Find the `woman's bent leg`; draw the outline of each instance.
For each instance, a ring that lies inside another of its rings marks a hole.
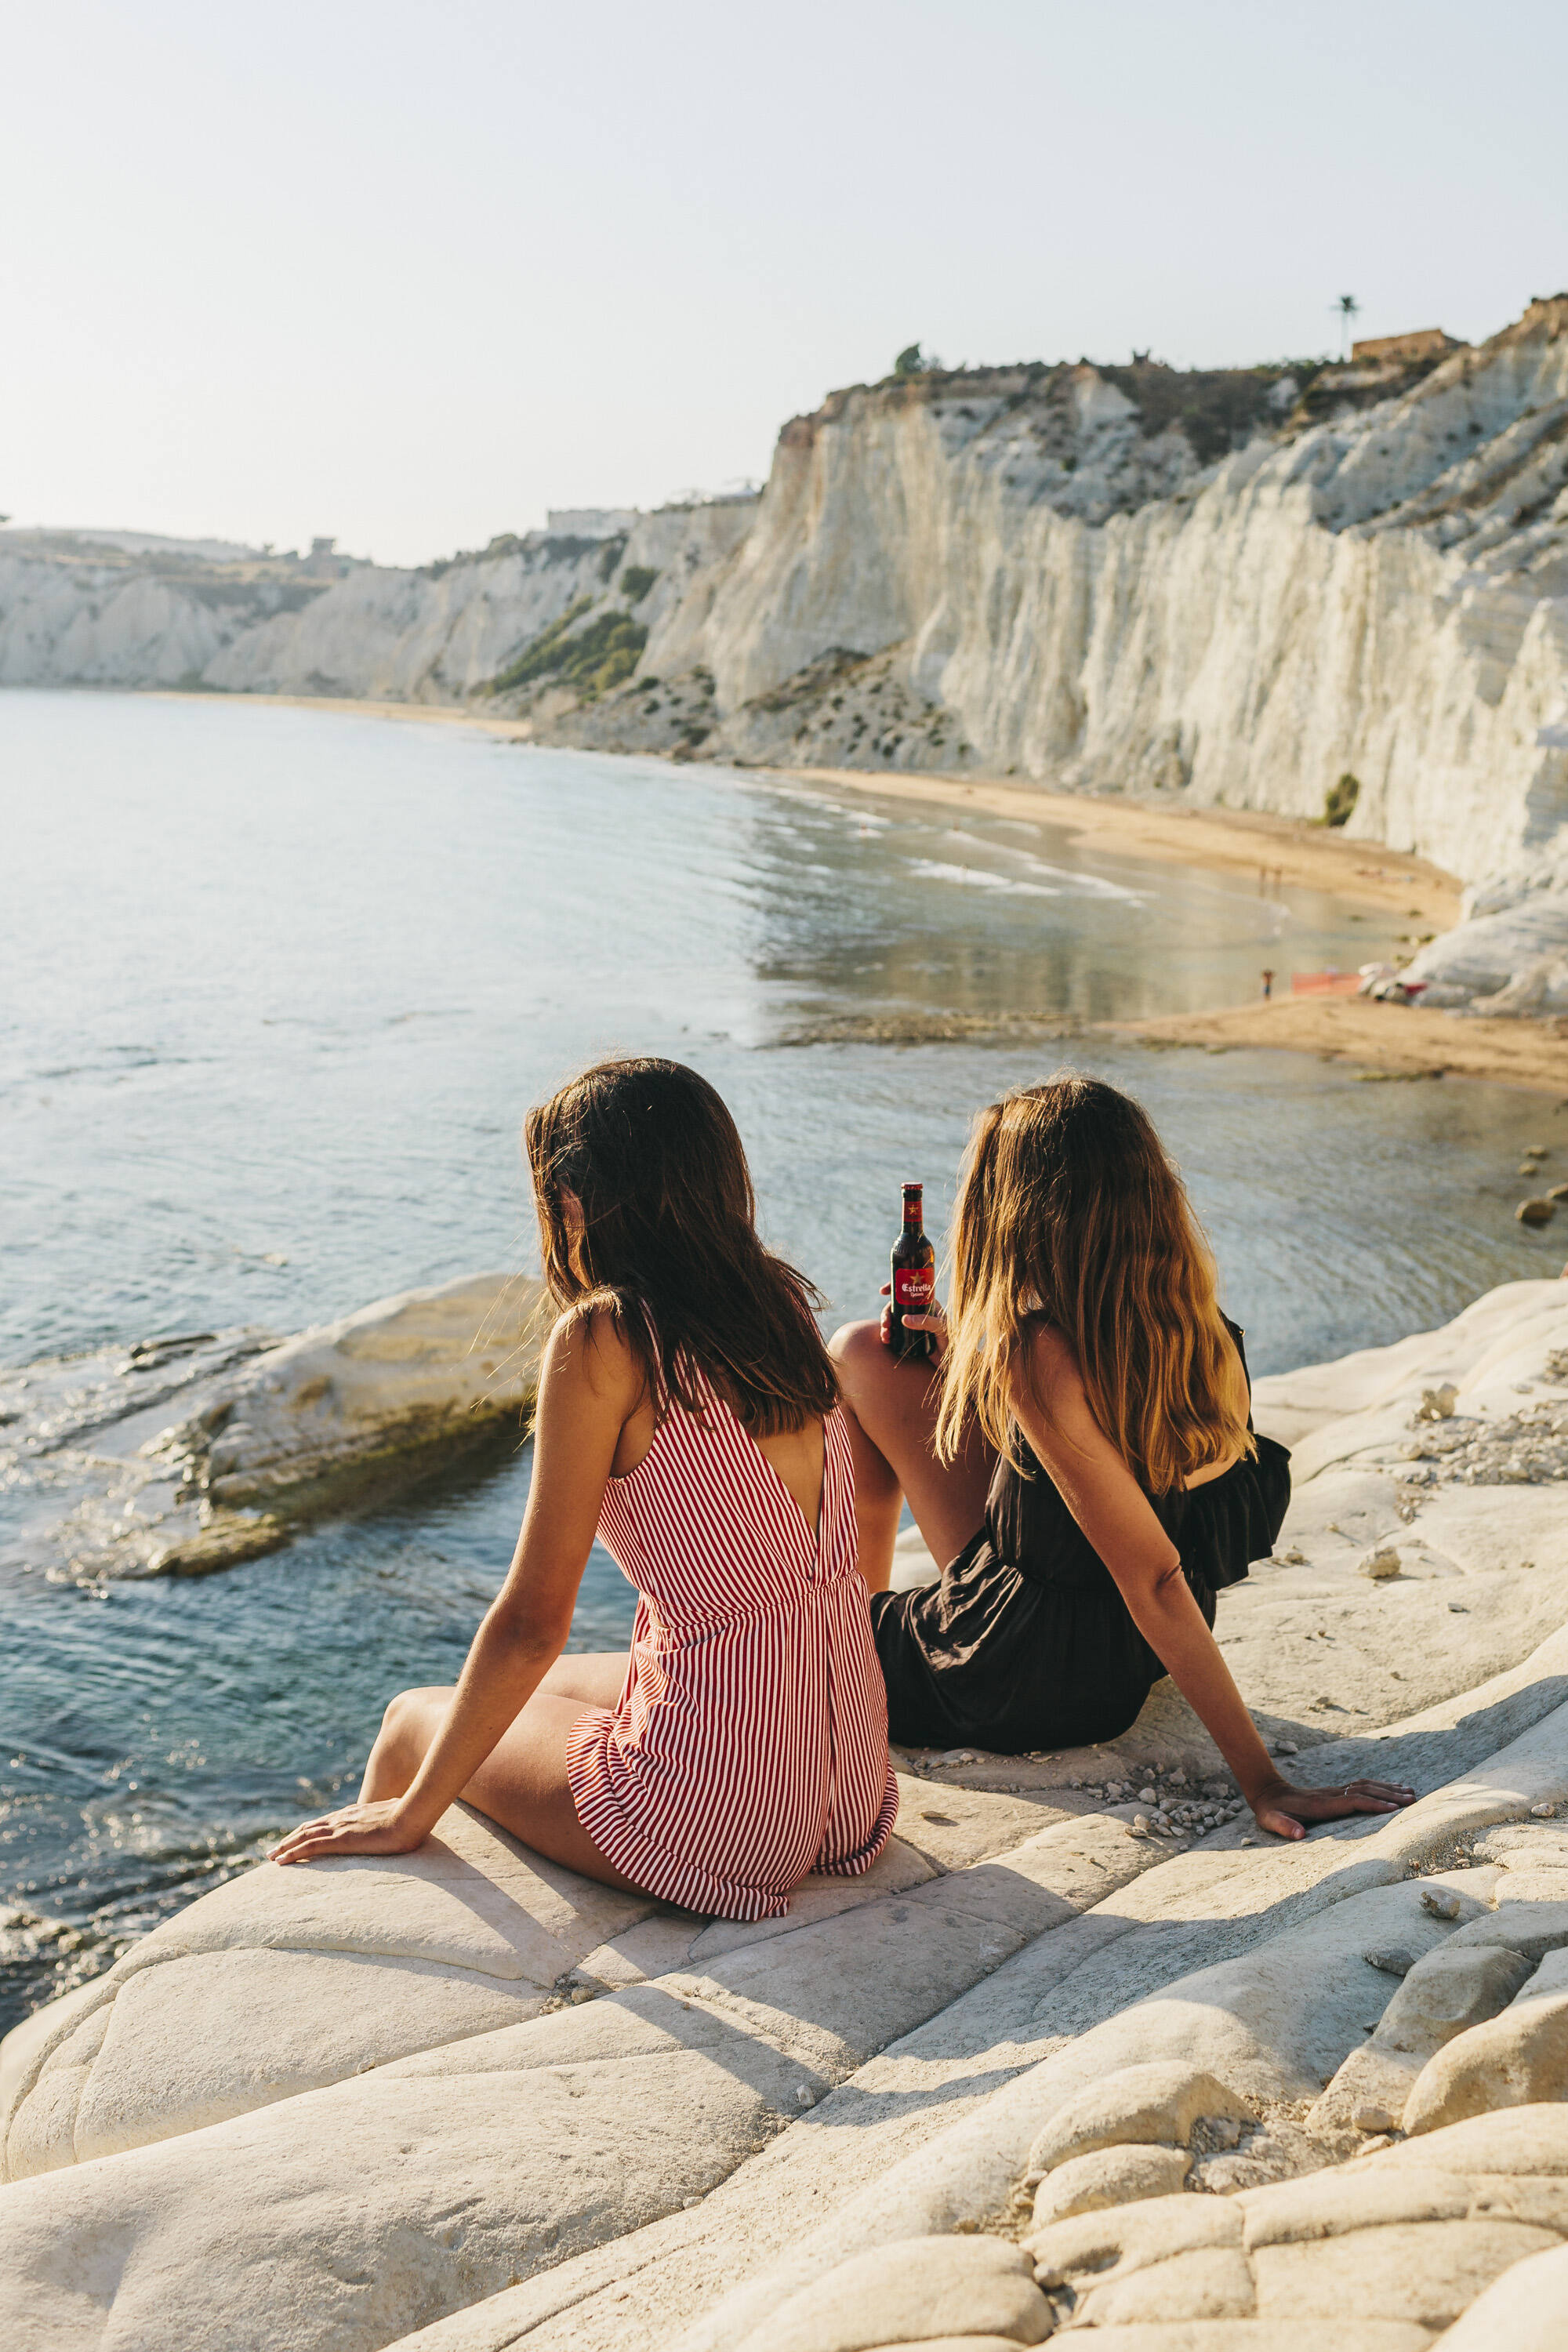
[[[539,1686],[540,1691],[613,1712],[617,1706],[626,1682],[630,1661],[628,1651],[610,1653],[563,1654],[544,1675]]]
[[[934,1434],[940,1384],[928,1364],[919,1360],[900,1360],[882,1343],[879,1323],[866,1322],[843,1326],[828,1347],[838,1376],[855,1461],[859,1568],[870,1591],[884,1591],[889,1584],[901,1502],[907,1497],[920,1531],[940,1567],[945,1567],[980,1528],[995,1457],[974,1431],[952,1465],[941,1464],[934,1454]]]
[[[602,1711],[597,1703],[542,1688],[535,1693],[461,1792],[463,1799],[538,1853],[612,1886],[635,1893],[640,1891],[605,1857],[578,1821],[566,1771],[567,1739],[572,1728],[584,1713]],[[452,1689],[434,1686],[400,1693],[388,1707],[365,1771],[361,1801],[394,1798],[405,1792],[445,1719]],[[611,1661],[601,1657],[594,1663],[606,1668]]]

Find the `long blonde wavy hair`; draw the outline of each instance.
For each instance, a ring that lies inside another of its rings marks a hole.
[[[971,1422],[1021,1470],[1033,1467],[1010,1408],[1010,1384],[1030,1318],[1040,1317],[1071,1343],[1093,1418],[1148,1492],[1163,1494],[1211,1462],[1257,1448],[1248,1427],[1246,1374],[1217,1304],[1215,1265],[1177,1174],[1142,1108],[1102,1081],[1067,1074],[1005,1096],[977,1118],[962,1172],[952,1249],[950,1330],[936,1438],[939,1455],[952,1461]]]

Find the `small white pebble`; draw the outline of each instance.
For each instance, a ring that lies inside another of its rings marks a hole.
[[[1146,1804],[1152,1804],[1156,1802],[1156,1790],[1152,1786],[1147,1786],[1139,1790],[1139,1802]]]
[[[1543,1801],[1534,1805],[1530,1809],[1532,1818],[1550,1819],[1555,1817],[1557,1809],[1554,1803]]]

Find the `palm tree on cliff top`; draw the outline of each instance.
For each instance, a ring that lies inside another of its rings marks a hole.
[[[1354,295],[1346,293],[1339,296],[1334,306],[1341,320],[1342,362],[1348,357],[1352,322],[1360,311],[1361,306]]]

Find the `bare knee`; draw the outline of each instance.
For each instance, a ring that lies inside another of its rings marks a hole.
[[[841,1391],[851,1404],[872,1389],[881,1386],[894,1360],[881,1339],[879,1321],[857,1321],[839,1327],[826,1345],[838,1379]]]
[[[434,1728],[451,1696],[449,1689],[429,1686],[405,1690],[395,1695],[385,1707],[377,1748],[415,1769],[422,1760],[433,1736]]]

